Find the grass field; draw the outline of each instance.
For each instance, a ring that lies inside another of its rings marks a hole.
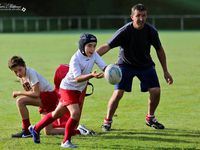
[[[156,57],[154,49],[152,49],[152,56],[155,61],[157,71],[159,76],[162,89],[161,101],[156,113],[158,120],[165,124],[166,130],[157,130],[147,127],[144,122],[146,111],[147,113],[147,100],[148,94],[141,93],[139,87],[139,82],[136,78],[134,81],[133,92],[125,94],[114,117],[113,128],[112,132],[106,133],[101,132],[101,125],[106,112],[107,103],[113,91],[113,86],[109,85],[104,79],[98,80],[92,79],[91,81],[95,87],[95,91],[93,95],[86,98],[82,116],[81,123],[96,131],[97,135],[93,137],[89,137],[77,136],[73,137],[73,143],[78,145],[80,149],[124,149],[128,150],[133,149],[143,149],[147,150],[156,149],[166,149],[164,150],[175,149],[179,150],[186,149],[200,149],[200,65],[200,31],[190,32],[160,31],[160,37],[167,54],[169,70],[173,76],[174,82],[173,86],[168,86],[165,82],[161,67]],[[41,144],[37,145],[32,142],[32,139],[12,139],[10,135],[22,129],[19,115],[15,105],[15,101],[11,96],[12,91],[22,89],[20,84],[16,82],[16,78],[12,72],[7,68],[7,60],[13,55],[19,55],[24,58],[28,66],[33,67],[52,83],[55,69],[60,63],[68,63],[70,58],[77,48],[77,43],[79,36],[83,31],[78,32],[51,33],[29,34],[0,34],[0,82],[0,132],[0,149],[4,150],[8,149],[19,150],[36,149],[40,150],[51,149],[60,149],[60,143],[62,140],[63,136],[49,136],[41,135]],[[95,31],[94,33],[98,38],[98,46],[107,41],[112,35],[113,31]],[[117,59],[118,49],[114,49],[102,57],[108,63],[114,63]],[[40,117],[37,111],[37,108],[29,107],[30,111],[31,122],[34,124],[39,121]]]

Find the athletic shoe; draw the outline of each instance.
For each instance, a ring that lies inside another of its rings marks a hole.
[[[33,139],[34,143],[39,144],[40,142],[40,134],[39,134],[34,130],[34,126],[30,125],[32,126],[28,126],[30,127],[28,128],[33,137]]]
[[[104,120],[104,124],[100,127],[102,127],[102,131],[105,132],[107,132],[111,130],[112,119],[109,119],[105,118]]]
[[[165,128],[163,124],[159,123],[155,117],[147,117],[146,115],[146,125],[152,127],[156,129],[164,129]]]
[[[64,148],[77,148],[77,146],[73,144],[68,140],[64,143],[61,143],[61,147]]]
[[[32,137],[32,135],[29,131],[27,132],[26,133],[24,129],[22,129],[22,131],[18,133],[14,134],[11,135],[12,138],[27,138]]]
[[[111,124],[103,124],[102,126],[102,130],[103,132],[107,132],[111,130]]]
[[[79,130],[81,135],[95,135],[96,133],[92,130],[87,129],[84,125],[78,125],[77,130]]]

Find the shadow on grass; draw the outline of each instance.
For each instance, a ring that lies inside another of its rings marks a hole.
[[[164,130],[141,130],[143,131],[132,129],[127,129],[129,130],[124,129],[120,129],[118,130],[114,129],[110,132],[103,132],[99,133],[99,134],[102,139],[119,140],[127,139],[141,141],[163,142],[170,143],[191,144],[195,144],[199,143],[200,145],[199,137],[200,139],[200,131],[194,130],[189,130],[171,129],[167,128]],[[169,149],[168,147],[167,149]],[[173,147],[172,149],[174,149]]]
[[[200,144],[199,139],[200,135],[200,131],[194,130],[189,130],[173,129],[167,128],[163,130],[157,130],[151,129],[153,130],[145,129],[147,130],[125,129],[114,129],[110,132],[101,132],[96,134],[98,135],[94,136],[78,136],[78,140],[82,141],[80,145],[77,145],[81,147],[79,148],[88,149],[124,149],[128,150],[135,149],[141,149],[170,150],[183,150],[181,149],[193,150],[197,149],[196,146]],[[54,144],[59,145],[61,144],[56,141],[53,143],[46,141],[45,144]],[[54,136],[58,139],[62,140],[64,136]],[[144,143],[148,142],[146,143],[151,143],[155,142],[159,144],[142,144]],[[133,142],[129,142],[131,141],[138,144],[130,144]],[[166,146],[166,143],[168,145],[167,147],[162,146],[164,145]],[[126,143],[126,140],[128,140],[128,143]],[[84,143],[89,143],[87,144],[82,144]],[[184,149],[184,145],[186,146]]]
[[[188,137],[195,138],[195,137],[199,138],[200,136],[200,129],[199,131],[197,130],[187,130],[173,129],[167,128],[163,130],[143,130],[142,132],[134,129],[130,130],[132,129],[127,130],[125,129],[118,129],[120,130],[115,129],[111,130],[117,133],[118,132],[125,135],[129,135],[133,134],[133,135],[137,134],[144,135],[152,135],[167,136],[184,137]],[[99,134],[103,134],[105,133],[101,133]]]

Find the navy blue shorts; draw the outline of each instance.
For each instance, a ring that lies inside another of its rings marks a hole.
[[[127,92],[131,92],[132,88],[133,77],[134,79],[135,75],[140,81],[140,87],[142,92],[147,92],[149,88],[160,87],[160,86],[157,74],[154,66],[148,68],[142,69],[134,69],[129,67],[121,66],[120,66],[122,73],[122,79],[119,83],[115,85],[115,90],[119,89],[124,90]]]

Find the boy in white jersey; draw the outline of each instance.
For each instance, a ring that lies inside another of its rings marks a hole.
[[[25,91],[13,91],[13,96],[14,98],[19,97],[16,101],[17,106],[20,114],[22,118],[22,131],[16,134],[12,134],[13,139],[14,138],[23,138],[30,137],[32,136],[28,129],[30,125],[29,113],[27,107],[29,105],[35,106],[39,107],[39,111],[42,117],[43,117],[48,113],[54,111],[58,103],[58,96],[56,92],[49,83],[46,79],[33,69],[26,66],[25,62],[24,61],[21,57],[17,56],[13,56],[8,62],[8,66],[16,75],[19,79]],[[63,119],[61,120],[56,120],[51,124],[50,124],[44,128],[45,134],[50,135],[60,134],[64,134],[64,129],[63,124],[67,121],[63,120],[64,119],[69,117],[66,115],[60,119]],[[90,130],[86,129],[88,128],[82,128],[86,131],[87,131],[84,135],[90,134]],[[81,125],[78,127],[82,127]]]
[[[14,56],[9,59],[8,63],[8,67],[14,72],[19,79],[25,91],[13,91],[12,96],[15,98],[19,97],[16,101],[16,104],[22,119],[22,131],[16,134],[12,134],[13,139],[14,138],[23,138],[30,137],[32,136],[28,129],[30,125],[29,112],[27,106],[30,105],[39,107],[39,111],[41,115],[42,116],[46,115],[49,112],[53,111],[56,107],[58,103],[58,97],[56,93],[53,88],[45,78],[39,74],[34,69],[27,67],[24,61],[21,57],[18,56]],[[48,134],[63,134],[64,130],[65,129],[59,128],[56,129],[52,127],[52,124],[51,124],[45,128],[45,133]]]
[[[34,142],[36,143],[40,143],[40,130],[50,123],[54,121],[56,119],[62,116],[67,111],[71,112],[70,113],[70,117],[67,122],[65,126],[65,132],[64,139],[61,145],[61,147],[66,148],[76,148],[77,146],[72,144],[71,141],[71,136],[78,134],[80,134],[78,130],[76,130],[77,123],[79,122],[80,118],[80,109],[79,98],[82,92],[85,88],[89,79],[94,78],[103,78],[104,74],[102,73],[98,73],[95,71],[91,72],[94,65],[95,63],[102,71],[105,69],[106,65],[105,63],[97,53],[95,50],[97,42],[97,40],[95,36],[94,35],[85,33],[80,37],[79,44],[79,49],[72,57],[69,64],[69,71],[68,73],[62,81],[60,86],[60,90],[59,91],[61,96],[60,101],[56,109],[52,113],[48,113],[39,123],[34,126],[29,126],[29,131],[32,133]]]

